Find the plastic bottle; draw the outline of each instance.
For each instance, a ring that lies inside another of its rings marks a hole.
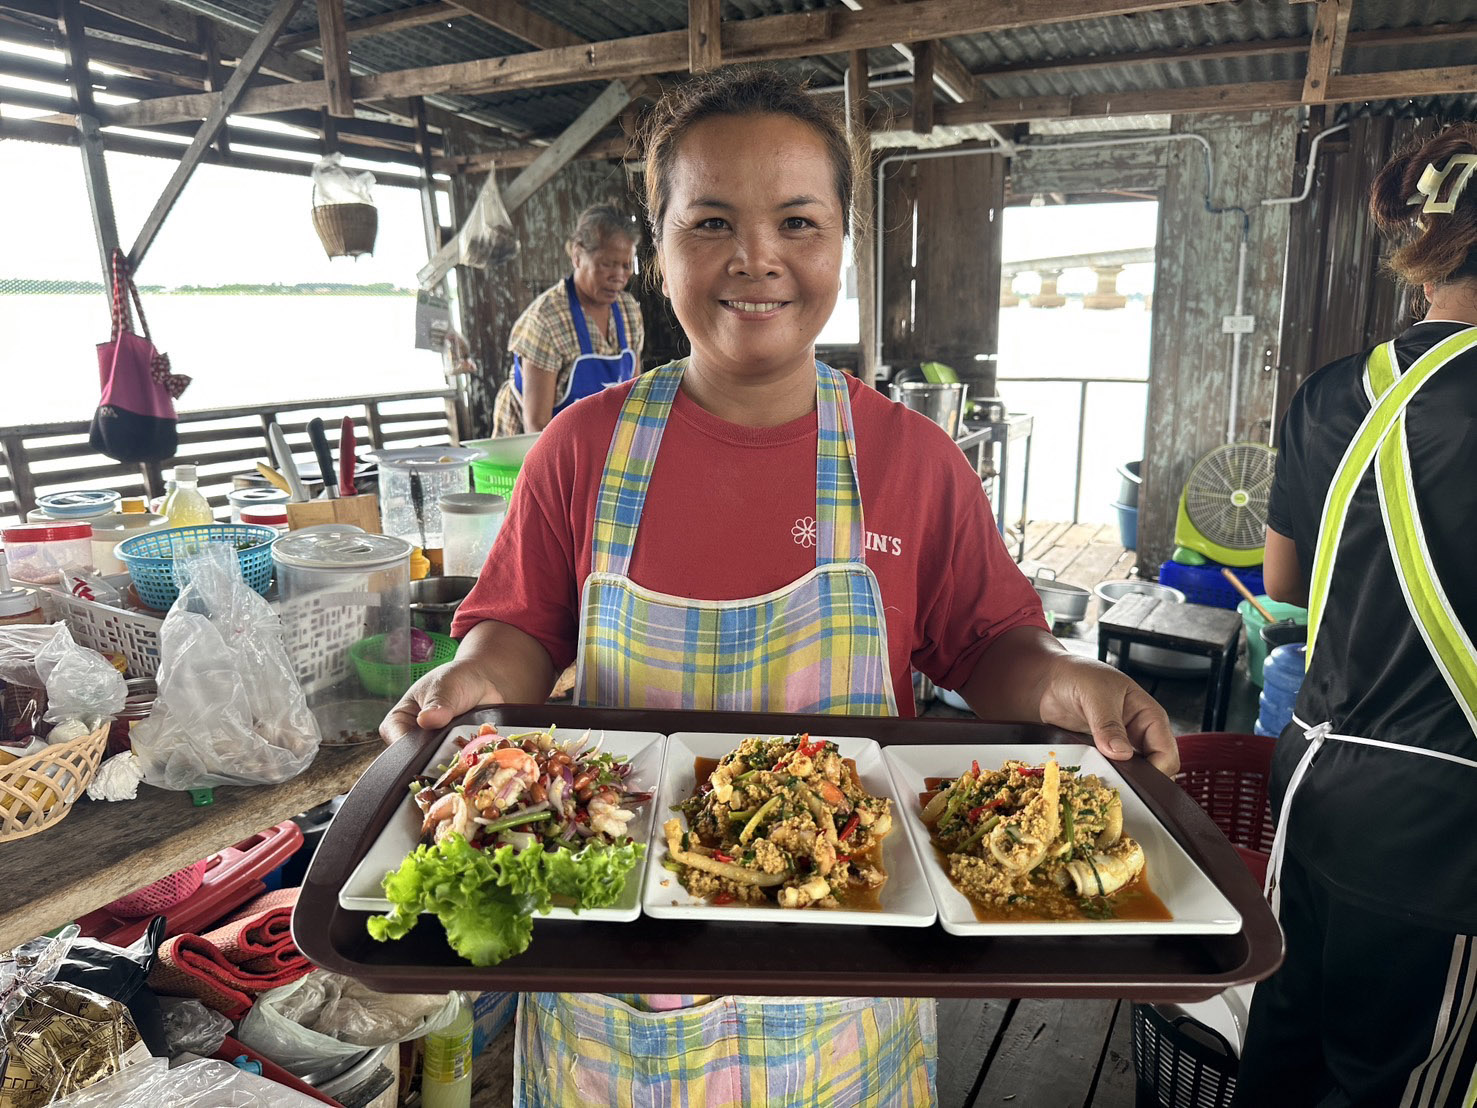
[[[172,528],[211,525],[214,521],[214,516],[207,499],[198,491],[195,466],[186,464],[175,467],[173,478],[176,487],[166,498],[160,510],[167,520],[168,526]]]
[[[456,1016],[447,1025],[426,1035],[421,1091],[422,1108],[470,1108],[473,1075],[471,1071],[473,1020],[469,1003],[464,994],[459,994]]]

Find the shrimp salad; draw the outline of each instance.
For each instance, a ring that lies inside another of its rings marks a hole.
[[[852,766],[842,758],[835,743],[802,735],[792,738],[749,738],[720,759],[695,796],[673,808],[685,815],[690,829],[684,831],[678,818],[669,819],[663,824],[668,853],[663,865],[677,875],[688,892],[716,903],[775,903],[786,909],[870,906],[887,877],[881,867],[881,843],[892,827],[891,800],[866,794]]]
[[[589,733],[572,742],[558,742],[550,730],[502,736],[485,724],[476,736],[462,744],[453,762],[411,782],[414,801],[422,814],[421,843],[382,883],[392,910],[367,922],[371,938],[383,941],[404,938],[426,913],[437,915],[452,949],[477,966],[492,965],[525,951],[531,940],[533,914],[547,914],[558,902],[578,911],[609,907],[617,902],[646,849],[628,833],[627,826],[650,794],[627,787],[630,762],[599,750],[601,742]]]
[[[486,849],[509,844],[521,850],[540,842],[549,850],[561,845],[630,843],[626,825],[635,818],[634,808],[650,800],[652,794],[626,788],[631,763],[599,751],[600,743],[588,733],[573,742],[559,743],[549,730],[501,736],[492,725],[484,724],[476,736],[465,742],[452,764],[438,767],[439,776],[420,776],[410,783],[415,802],[423,814],[421,842],[436,844],[452,833],[462,835],[472,846]]]
[[[1056,919],[1115,919],[1115,900],[1142,875],[1146,861],[1140,844],[1123,833],[1123,806],[1118,791],[1093,774],[1080,775],[1075,767],[1060,767],[1053,752],[1042,766],[1008,759],[999,770],[982,771],[977,760],[959,778],[925,782],[934,788],[920,796],[922,821],[930,828],[933,844],[946,859],[951,879],[975,904],[1007,914]]]

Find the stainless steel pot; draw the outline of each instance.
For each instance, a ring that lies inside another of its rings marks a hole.
[[[1041,568],[1032,579],[1032,583],[1045,608],[1051,612],[1058,623],[1075,623],[1085,618],[1092,593],[1080,587],[1057,581],[1055,571]]]
[[[957,438],[963,426],[963,412],[969,386],[962,383],[935,383],[910,381],[906,382],[895,382],[891,385],[892,399],[926,416],[947,431],[951,437]]]
[[[425,631],[449,634],[453,617],[457,609],[476,583],[477,578],[470,576],[426,577],[410,583],[410,608],[412,625]]]

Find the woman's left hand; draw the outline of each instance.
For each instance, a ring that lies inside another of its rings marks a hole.
[[[1169,776],[1179,769],[1177,744],[1164,709],[1134,681],[1109,665],[1065,653],[1052,659],[1050,670],[1042,688],[1039,713],[1042,722],[1065,729],[1091,733],[1098,749],[1109,759],[1126,760],[1136,751],[1144,754],[1154,766]]]

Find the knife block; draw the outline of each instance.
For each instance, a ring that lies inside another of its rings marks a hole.
[[[321,499],[303,502],[291,502],[286,505],[290,531],[316,525],[338,523],[358,526],[367,532],[378,533],[382,530],[377,495],[372,493],[333,499]]]

